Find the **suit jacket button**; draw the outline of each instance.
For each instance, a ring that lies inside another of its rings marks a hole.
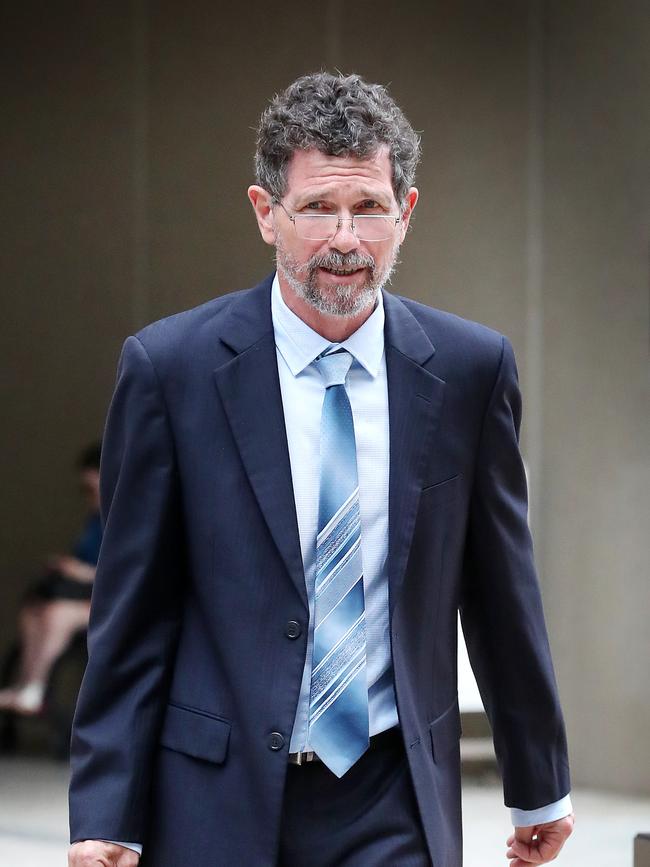
[[[278,751],[282,749],[284,745],[285,740],[282,734],[278,732],[272,732],[268,739],[268,748],[274,751]]]
[[[301,635],[302,631],[300,624],[296,621],[291,620],[287,624],[285,633],[288,638],[292,639],[296,639]]]

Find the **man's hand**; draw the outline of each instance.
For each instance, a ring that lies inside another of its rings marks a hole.
[[[119,845],[97,840],[88,840],[75,843],[70,847],[68,858],[68,867],[137,867],[140,857],[136,852]]]
[[[529,827],[515,827],[515,833],[508,838],[507,843],[508,847],[507,858],[512,859],[509,867],[526,867],[530,865],[545,864],[555,859],[573,830],[574,822],[574,815],[572,814],[561,819],[551,822]]]

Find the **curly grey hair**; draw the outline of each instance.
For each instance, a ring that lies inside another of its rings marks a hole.
[[[392,169],[392,183],[395,196],[401,208],[405,207],[407,193],[414,180],[416,167],[420,156],[420,139],[398,106],[382,85],[367,83],[358,75],[334,75],[323,71],[300,77],[283,92],[274,97],[260,119],[255,157],[256,182],[279,200],[286,194],[286,177],[288,164],[295,151],[316,148],[327,155],[365,158],[374,155],[383,144],[388,145]]]

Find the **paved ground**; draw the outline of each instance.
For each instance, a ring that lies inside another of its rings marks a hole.
[[[66,867],[66,797],[67,771],[64,766],[41,761],[22,759],[0,760],[0,867]],[[574,795],[574,805],[579,816],[574,835],[556,864],[560,867],[632,867],[633,836],[641,830],[650,831],[650,798],[629,798],[579,790]],[[500,789],[492,784],[480,785],[474,783],[465,785],[464,810],[465,840],[465,867],[506,867],[504,838],[509,834],[508,813],[502,806]]]

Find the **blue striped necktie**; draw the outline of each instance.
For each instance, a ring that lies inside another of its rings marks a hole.
[[[311,747],[325,764],[340,778],[365,751],[369,742],[368,697],[366,670],[366,630],[362,563],[360,543],[360,514],[356,448],[352,413],[345,387],[345,379],[352,363],[352,356],[343,349],[314,361],[326,385],[321,421],[321,456],[318,531],[316,543],[315,611],[314,644],[311,681],[309,739]]]

